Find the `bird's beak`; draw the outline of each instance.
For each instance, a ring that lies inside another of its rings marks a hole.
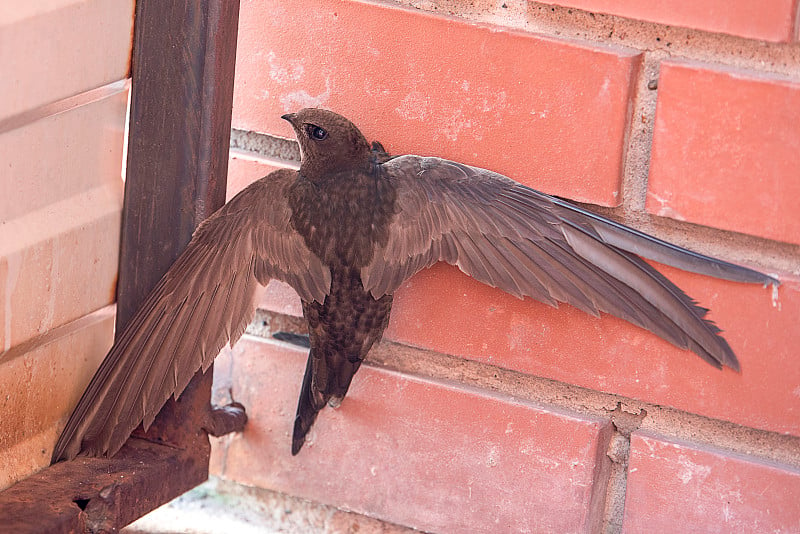
[[[293,126],[295,126],[296,113],[289,113],[281,116],[281,118],[287,121]]]

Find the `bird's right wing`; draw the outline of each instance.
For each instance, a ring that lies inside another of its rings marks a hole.
[[[105,358],[71,416],[54,449],[52,460],[71,459],[81,452],[94,456],[115,453],[141,422],[147,429],[170,395],[179,396],[198,369],[206,370],[224,345],[238,340],[255,311],[254,295],[257,284],[266,285],[272,277],[288,282],[304,300],[323,301],[330,288],[330,271],[306,246],[301,236],[291,226],[287,190],[297,175],[293,171],[279,170],[250,185],[198,227],[190,243],[150,294]]]

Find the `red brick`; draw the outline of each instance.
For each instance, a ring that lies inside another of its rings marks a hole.
[[[295,458],[290,455],[290,436],[306,353],[279,344],[246,338],[230,353],[221,355],[221,365],[231,368],[236,399],[248,407],[249,422],[243,434],[231,440],[224,463],[224,476],[244,483],[285,492],[424,530],[455,532],[558,532],[593,531],[601,520],[607,462],[605,452],[611,429],[608,422],[537,405],[495,393],[364,366],[355,377],[349,393],[338,410],[326,408],[319,417],[303,450]]]
[[[257,156],[245,156],[232,153],[229,160],[227,180],[226,201],[229,200],[243,189],[253,182],[278,169],[278,167],[257,158]]]
[[[597,319],[565,304],[557,310],[529,299],[523,301],[470,279],[452,267],[441,264],[414,276],[396,293],[390,325],[385,335],[388,339],[557,380],[764,429],[800,435],[800,368],[796,364],[800,335],[796,320],[800,312],[800,283],[788,281],[779,289],[778,307],[773,306],[770,290],[757,286],[721,281],[660,266],[661,271],[711,311],[710,317],[725,331],[725,336],[741,361],[741,375],[728,369],[717,371],[692,353],[677,348],[649,332],[609,315]]]
[[[754,2],[747,0],[671,0],[656,2],[644,2],[640,0],[541,0],[545,3],[577,8],[589,11],[610,14],[664,24],[730,34],[750,38],[779,42],[791,41],[793,34],[793,23],[796,0],[768,0],[761,2]]]
[[[800,470],[792,467],[699,445],[665,438],[644,432],[637,432],[632,435],[623,532],[695,532],[712,533],[743,532],[800,532]]]
[[[242,3],[237,58],[233,122],[236,127],[293,137],[291,129],[279,116],[306,106],[326,107],[350,117],[370,139],[380,139],[390,152],[436,155],[492,169],[547,192],[604,205],[617,205],[632,80],[641,57],[631,50],[585,44],[476,24],[383,4],[330,0],[259,1]]]
[[[647,210],[654,214],[792,243],[800,243],[800,135],[800,83],[783,81],[768,75],[713,68],[697,64],[665,62],[661,68],[648,191]]]
[[[298,317],[302,317],[303,313],[300,299],[296,292],[287,284],[277,280],[271,280],[257,302],[258,308],[282,314]]]

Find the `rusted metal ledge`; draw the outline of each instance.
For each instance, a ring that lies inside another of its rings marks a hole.
[[[134,438],[130,439],[114,459],[94,458],[81,458],[68,462],[61,462],[16,484],[0,495],[0,531],[20,533],[35,532],[62,534],[78,532],[114,532],[138,518],[144,510],[150,510],[195,486],[197,480],[207,478],[207,463],[192,451],[187,451]]]

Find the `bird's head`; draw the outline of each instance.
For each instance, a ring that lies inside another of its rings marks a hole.
[[[281,117],[288,121],[295,131],[301,149],[301,174],[311,179],[323,179],[328,174],[369,165],[370,148],[368,143],[356,126],[346,118],[327,110],[312,108],[306,108],[294,113],[285,114]]]

